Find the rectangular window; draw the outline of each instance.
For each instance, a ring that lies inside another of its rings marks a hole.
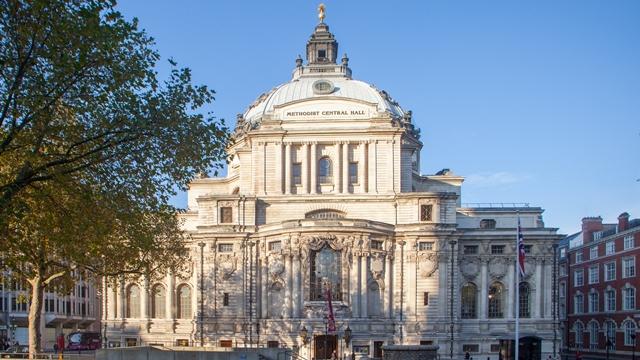
[[[605,247],[605,254],[607,255],[611,255],[615,253],[615,242],[613,241],[607,241]]]
[[[353,351],[354,353],[365,354],[369,355],[369,346],[367,345],[353,345]]]
[[[593,293],[589,293],[589,313],[590,311],[592,313],[600,311],[597,309],[599,308],[598,303],[599,305],[599,297],[597,292],[591,292]]]
[[[491,254],[503,254],[504,252],[505,246],[503,245],[492,245],[491,248]]]
[[[378,240],[372,240],[370,244],[371,244],[371,249],[379,250],[383,250],[383,242]]]
[[[615,311],[616,309],[616,294],[615,290],[606,290],[605,293],[605,311]]]
[[[223,306],[229,306],[229,293],[223,293]]]
[[[318,50],[318,60],[324,60],[326,57],[326,50]]]
[[[429,204],[430,205],[421,205],[420,210],[420,221],[432,221],[432,213],[433,205]]]
[[[582,295],[578,294],[580,295],[575,295],[574,300],[574,313],[576,314],[580,314],[584,312],[584,302],[583,295]]]
[[[562,276],[566,276],[567,274],[567,269],[566,264],[561,264],[559,267],[559,275]]]
[[[624,250],[630,249],[634,247],[635,247],[635,243],[633,235],[629,235],[624,237]]]
[[[279,241],[273,241],[268,243],[268,247],[269,251],[280,251],[281,249],[281,242]]]
[[[352,184],[357,184],[358,182],[358,163],[356,162],[350,162],[349,165],[349,183]]]
[[[176,341],[176,345],[178,346],[182,346],[184,347],[189,346],[189,340],[187,339],[177,339]]]
[[[564,247],[560,249],[560,258],[565,258],[566,256],[566,248]]]
[[[495,353],[499,352],[501,347],[500,348],[500,344],[491,344],[490,348],[490,352]]]
[[[232,208],[230,207],[220,207],[220,223],[231,223],[233,222],[232,215]]]
[[[463,352],[476,353],[480,352],[479,351],[479,344],[463,344]]]
[[[595,284],[599,282],[599,266],[597,265],[592,265],[589,269],[589,284]]]
[[[418,249],[422,251],[429,250],[433,250],[433,242],[419,242],[418,245]]]
[[[604,264],[605,270],[605,281],[611,281],[616,279],[616,265],[615,261]]]
[[[583,260],[582,250],[580,250],[576,252],[575,257],[575,263],[581,263]]]
[[[629,287],[625,288],[624,287],[622,291],[623,295],[623,309],[626,310],[634,310],[635,308],[635,288]]]
[[[224,253],[229,252],[233,252],[233,244],[225,243],[222,243],[218,244],[218,252]]]
[[[268,341],[267,342],[267,347],[270,348],[279,348],[279,341],[275,340],[270,340]]]
[[[577,269],[574,273],[574,286],[580,286],[584,285],[584,274],[582,269],[578,270]]]
[[[221,340],[219,341],[220,347],[225,348],[232,348],[233,346],[232,340]]]
[[[594,246],[590,248],[590,259],[596,259],[598,256],[598,246]]]
[[[465,245],[463,249],[465,255],[473,254],[477,254],[478,252],[478,245]]]
[[[635,259],[636,258],[632,257],[630,258],[626,258],[622,260],[623,272],[623,278],[635,277]]]
[[[423,292],[423,304],[424,306],[428,306],[429,304],[429,292]]]
[[[301,185],[302,183],[301,177],[302,171],[302,164],[300,163],[293,163],[292,166],[292,181],[293,185]]]
[[[420,340],[420,344],[421,346],[428,345],[433,345],[433,340]]]
[[[603,233],[602,231],[598,231],[593,233],[593,237],[594,241],[600,240],[602,237]]]

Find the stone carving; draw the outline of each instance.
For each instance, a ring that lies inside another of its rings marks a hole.
[[[373,279],[377,280],[382,278],[382,277],[384,270],[384,259],[381,257],[376,257],[371,260],[370,267]]]
[[[497,279],[499,279],[503,278],[507,271],[507,266],[506,261],[508,261],[504,258],[494,258],[490,260],[489,265],[489,272],[492,278]]]
[[[223,280],[228,280],[233,274],[237,268],[237,259],[232,255],[220,255],[219,260],[219,269]]]
[[[276,278],[280,278],[282,273],[284,272],[284,265],[282,261],[278,259],[273,261],[269,264],[269,273],[274,282]]]
[[[435,253],[422,253],[418,255],[418,263],[420,275],[424,278],[430,277],[437,271],[439,264],[438,260],[438,255]]]
[[[464,261],[461,265],[460,269],[462,273],[462,274],[466,279],[471,280],[475,279],[475,278],[479,272],[479,267],[477,262],[473,261]]]
[[[525,271],[524,277],[527,279],[532,278],[530,277],[534,274],[536,265],[536,261],[532,259],[526,257],[524,269]]]

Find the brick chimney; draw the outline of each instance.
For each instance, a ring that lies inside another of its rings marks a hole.
[[[583,242],[584,244],[589,243],[593,241],[593,233],[603,230],[602,219],[599,215],[598,217],[584,217],[582,220]]]
[[[621,232],[627,230],[629,227],[629,218],[630,216],[626,211],[618,216],[618,232]]]

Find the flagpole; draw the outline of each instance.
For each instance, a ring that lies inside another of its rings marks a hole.
[[[521,233],[519,211],[517,211],[517,223],[516,240],[516,244],[515,269],[515,302],[515,360],[519,360],[519,293],[520,271],[521,273],[520,264],[520,231]]]

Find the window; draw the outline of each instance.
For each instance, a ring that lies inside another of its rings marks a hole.
[[[505,246],[503,245],[491,245],[491,254],[503,254],[504,252]]]
[[[577,322],[575,324],[574,322],[575,342],[575,346],[578,348],[583,348],[584,330],[583,323]]]
[[[630,249],[634,247],[635,245],[634,239],[633,235],[629,235],[624,237],[624,250]]]
[[[609,262],[604,265],[605,269],[605,281],[611,281],[616,279],[616,265],[615,261],[613,262]]]
[[[311,301],[326,300],[329,286],[331,290],[331,298],[334,300],[342,300],[341,285],[342,274],[341,271],[341,252],[332,249],[326,245],[319,250],[311,250],[309,271],[310,279],[310,291],[309,295]]]
[[[466,245],[463,247],[463,251],[465,255],[473,254],[477,254],[478,252],[478,245]]]
[[[279,348],[279,341],[275,340],[270,340],[268,341],[267,342],[267,347],[270,348]]]
[[[498,283],[494,283],[490,286],[488,295],[489,299],[488,310],[488,314],[489,318],[503,318],[503,303],[504,289],[502,284]]]
[[[524,245],[524,248],[525,254],[531,254],[532,249],[533,245]]]
[[[564,281],[559,283],[559,296],[560,298],[564,298],[566,295],[566,284]]]
[[[429,304],[429,292],[423,292],[423,304],[424,306],[428,306]]]
[[[596,259],[598,256],[598,246],[594,246],[590,248],[590,259]]]
[[[281,249],[281,241],[273,241],[268,243],[268,250],[271,251],[280,251]]]
[[[479,344],[463,344],[463,352],[476,353],[480,352],[479,351]]]
[[[476,286],[472,283],[468,283],[463,286],[461,294],[462,295],[461,304],[461,317],[469,319],[472,318],[476,318],[476,300],[477,290]]]
[[[219,341],[220,347],[225,348],[231,348],[233,347],[233,343],[232,340],[221,340]],[[277,344],[277,341],[276,342]],[[268,343],[269,345],[269,342]]]
[[[188,319],[192,317],[191,302],[191,290],[189,286],[185,284],[183,284],[178,287],[177,292],[178,294],[177,298],[177,302],[178,302],[176,307],[177,311],[177,318],[182,319]]]
[[[606,339],[611,342],[611,348],[615,348],[616,342],[616,326],[615,322],[609,320],[605,322],[605,329]]]
[[[320,61],[325,60],[326,56],[326,50],[318,50],[318,60]]]
[[[635,277],[635,258],[633,257],[631,258],[626,258],[622,260],[623,272],[623,278]]]
[[[589,295],[589,311],[590,313],[594,313],[599,311],[599,294],[596,292],[590,292]]]
[[[627,320],[623,323],[624,335],[624,345],[627,346],[634,346],[634,348],[636,344],[635,340],[636,336],[636,325],[633,321],[629,320]]]
[[[302,167],[301,163],[293,163],[292,166],[292,181],[293,185],[300,185],[302,184],[301,175],[302,174],[301,167]]]
[[[223,293],[223,306],[229,306],[229,293]]]
[[[427,250],[433,250],[433,242],[419,242],[418,247],[418,249],[422,251]]]
[[[574,297],[574,314],[579,314],[584,313],[584,298],[582,294],[576,294]]]
[[[430,205],[421,205],[420,210],[420,221],[432,221],[432,213],[433,205],[428,204]]]
[[[480,222],[480,229],[495,229],[496,227],[496,221],[493,219],[482,219]]]
[[[316,210],[309,212],[305,214],[305,218],[310,219],[328,220],[335,219],[343,219],[346,217],[346,213],[340,211],[329,209],[319,209],[321,210]]]
[[[582,251],[580,250],[576,252],[575,257],[575,263],[581,263],[583,260]]]
[[[354,353],[365,354],[369,355],[369,346],[367,345],[353,345],[353,351]]]
[[[220,210],[220,223],[231,223],[233,222],[232,215],[232,208],[230,207],[221,207]]]
[[[574,286],[580,286],[584,285],[584,274],[582,269],[581,269],[574,271]]]
[[[611,255],[615,253],[615,242],[613,241],[607,241],[605,247],[605,254],[607,255]]]
[[[564,259],[566,256],[566,247],[562,247],[561,249],[560,247],[560,253],[559,251],[560,257],[560,258]]]
[[[152,294],[151,301],[152,299],[151,310],[152,311],[151,318],[165,318],[165,302],[166,294],[165,287],[157,283],[152,289]]]
[[[490,352],[495,353],[499,352],[501,347],[500,344],[491,344],[490,347]]]
[[[598,231],[593,233],[593,240],[596,241],[601,239],[603,234],[603,232],[602,231]]]
[[[349,183],[352,184],[357,184],[358,182],[358,163],[356,162],[350,162],[349,165]]]
[[[322,157],[319,161],[318,171],[319,181],[320,184],[328,184],[332,183],[332,165],[331,160],[327,157]]]
[[[605,311],[615,311],[616,309],[616,294],[615,290],[611,289],[605,291]]]
[[[218,252],[224,253],[229,252],[233,252],[233,244],[225,243],[220,243],[222,244],[218,244]]]
[[[126,294],[126,318],[140,318],[140,289],[137,285],[133,284],[128,287]]]
[[[598,347],[598,341],[599,327],[597,322],[593,321],[589,323],[589,348],[593,350],[597,349]]]
[[[566,276],[567,274],[567,269],[566,264],[560,264],[559,267],[559,275],[562,276]]]
[[[589,284],[595,284],[599,282],[599,266],[597,265],[592,265],[589,269]]]
[[[189,346],[189,340],[187,339],[176,339],[176,345],[179,346],[185,346],[183,347]]]
[[[378,240],[371,240],[371,249],[379,250],[383,250],[383,242]]]
[[[523,318],[530,318],[530,293],[531,293],[529,284],[525,282],[521,282],[519,286],[519,316]]]
[[[627,287],[622,289],[623,301],[623,310],[634,310],[635,308],[635,288],[631,287]]]

